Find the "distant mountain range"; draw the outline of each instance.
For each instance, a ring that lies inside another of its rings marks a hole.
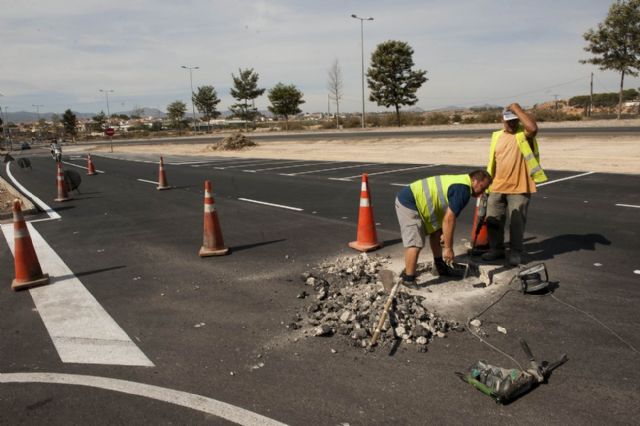
[[[62,117],[62,113],[41,112],[38,117],[38,114],[34,112],[23,111],[4,113],[4,110],[2,114],[2,119],[14,123],[21,123],[36,122],[39,118],[47,120],[51,120],[51,117],[55,114]],[[167,114],[155,108],[142,108],[143,112],[142,116],[145,117],[164,118]],[[97,115],[99,113],[88,113],[74,112],[74,113],[78,119],[89,119]],[[118,111],[111,114],[122,114],[130,116],[134,111]]]

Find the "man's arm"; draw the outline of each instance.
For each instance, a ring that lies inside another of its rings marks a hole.
[[[524,111],[518,103],[511,103],[507,108],[515,114],[517,115],[520,121],[523,125],[525,129],[525,134],[528,138],[532,138],[536,136],[538,129],[536,121],[529,115]]]
[[[443,235],[444,245],[443,256],[443,260],[447,263],[453,262],[455,255],[453,251],[453,239],[455,228],[456,220],[456,216],[450,208],[447,208],[445,215],[443,219]]]

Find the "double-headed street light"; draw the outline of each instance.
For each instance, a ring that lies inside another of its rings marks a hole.
[[[181,68],[190,70],[189,71],[190,79],[191,95],[192,111],[193,122],[194,132],[196,129],[195,130],[196,123],[195,113],[194,100],[194,95],[192,77],[192,71],[195,70],[199,69],[199,66],[191,67],[186,66],[182,65]]]
[[[360,20],[361,26],[361,59],[362,69],[361,67],[362,73],[362,116],[361,120],[362,128],[365,128],[365,110],[364,73],[364,56],[363,33],[363,21],[373,21],[374,17],[362,18],[354,14],[351,15],[352,18]]]

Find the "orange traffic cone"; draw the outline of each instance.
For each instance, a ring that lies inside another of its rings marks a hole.
[[[159,168],[159,183],[157,189],[160,190],[164,190],[172,188],[167,184],[167,181],[165,173],[163,161],[163,157],[161,155],[160,159]]]
[[[50,281],[48,274],[43,274],[26,224],[23,217],[20,204],[20,200],[16,199],[13,204],[14,228],[14,247],[15,269],[15,278],[12,282],[11,286],[14,291],[18,290],[46,284]]]
[[[472,249],[480,249],[480,250],[488,248],[489,244],[488,237],[487,225],[486,220],[483,219],[483,224],[482,222],[479,232],[477,227],[478,225],[478,212],[481,207],[482,199],[479,197],[477,201],[474,215],[471,238],[472,244]]]
[[[64,179],[64,175],[61,163],[57,161],[57,171],[56,175],[57,191],[57,198],[54,199],[54,201],[59,202],[70,200],[65,183]]]
[[[368,177],[365,172],[362,177],[360,203],[357,236],[357,240],[348,244],[353,249],[365,252],[374,250],[378,248],[382,247],[382,243],[378,242],[373,214],[373,209],[371,203],[371,198],[369,192],[368,181]]]
[[[214,200],[212,194],[212,186],[210,181],[206,179],[205,184],[204,209],[204,230],[203,245],[199,252],[199,257],[204,257],[224,255],[229,252],[229,248],[225,247],[219,222],[216,210],[215,211]]]
[[[93,163],[91,158],[90,154],[88,154],[87,159],[87,175],[91,176],[97,174]]]

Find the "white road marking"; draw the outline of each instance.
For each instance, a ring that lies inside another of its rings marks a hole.
[[[219,159],[213,159],[211,160],[192,161],[180,162],[175,162],[169,163],[167,164],[176,165],[201,165],[214,164],[225,160]]]
[[[640,208],[640,205],[621,204],[615,204],[616,206],[623,207],[636,208]]]
[[[87,170],[88,170],[88,168],[83,166],[77,165],[73,163],[62,161],[62,163],[72,166]],[[95,171],[98,173],[105,173],[104,171],[98,170],[96,169]]]
[[[300,161],[289,161],[275,162],[274,164],[273,160],[265,163],[262,159],[260,162],[256,163],[234,164],[233,164],[229,166],[219,167],[214,167],[217,169],[221,169],[221,170],[240,167],[251,166],[269,165],[286,164],[296,163]]]
[[[438,166],[440,165],[438,164],[430,164],[432,165],[427,165],[407,168],[390,170],[372,173],[367,173],[369,177],[370,176],[385,174],[405,171],[412,170],[427,168]],[[339,179],[346,180],[361,177],[361,175],[362,174],[348,177],[338,178]]]
[[[361,164],[349,166],[333,168],[327,169],[313,170],[294,173],[281,173],[281,175],[288,176],[293,176],[305,174],[316,173],[346,169],[360,167],[364,167],[378,164],[380,163],[370,163],[366,164]]]
[[[183,407],[213,415],[240,425],[253,425],[277,426],[285,424],[239,407],[207,397],[153,385],[118,379],[104,377],[84,375],[55,373],[0,373],[0,383],[39,383],[71,385],[90,387],[139,396],[177,405]]]
[[[139,181],[152,184],[158,185],[159,183],[160,182],[148,180],[142,179],[136,179]]]
[[[204,167],[214,165],[227,164],[248,163],[256,162],[258,160],[254,158],[246,159],[245,159],[234,157],[230,158],[227,158],[217,161],[214,163],[195,165],[191,167]],[[264,160],[259,160],[262,161]]]
[[[301,164],[293,166],[284,166],[272,168],[259,169],[253,170],[253,172],[257,172],[273,170],[302,167],[307,166],[312,166],[316,165],[329,164],[342,163],[345,161],[334,161],[330,162],[310,163]]]
[[[123,365],[153,367],[154,365],[102,307],[53,249],[49,245],[31,223],[27,224],[32,241],[43,271],[50,275],[50,284],[29,290],[37,310],[50,335],[62,362],[69,363]],[[7,224],[0,226],[12,253],[14,252],[14,241],[13,224]]]
[[[401,183],[392,183],[389,185],[395,186],[399,186],[403,187],[409,185],[407,182],[407,184]]]
[[[250,199],[242,198],[238,198],[238,200],[254,203],[258,204],[265,205],[282,208],[297,211],[302,211],[304,210],[300,208],[271,203],[260,201]]]
[[[330,180],[339,181],[347,182],[351,182],[351,180],[350,179],[342,178],[333,178],[331,177],[326,179]]]
[[[563,181],[593,174],[596,172],[587,172],[585,173],[584,173],[567,177],[554,180],[545,182],[540,184],[536,184],[536,187],[541,187],[550,184]]]
[[[15,179],[11,172],[10,167],[10,161],[6,167],[6,171],[8,176],[17,188],[24,194],[34,202],[39,208],[47,213],[50,219],[59,219],[62,217],[39,198],[29,191]]]
[[[634,270],[633,273],[636,274],[640,275],[640,270]]]

